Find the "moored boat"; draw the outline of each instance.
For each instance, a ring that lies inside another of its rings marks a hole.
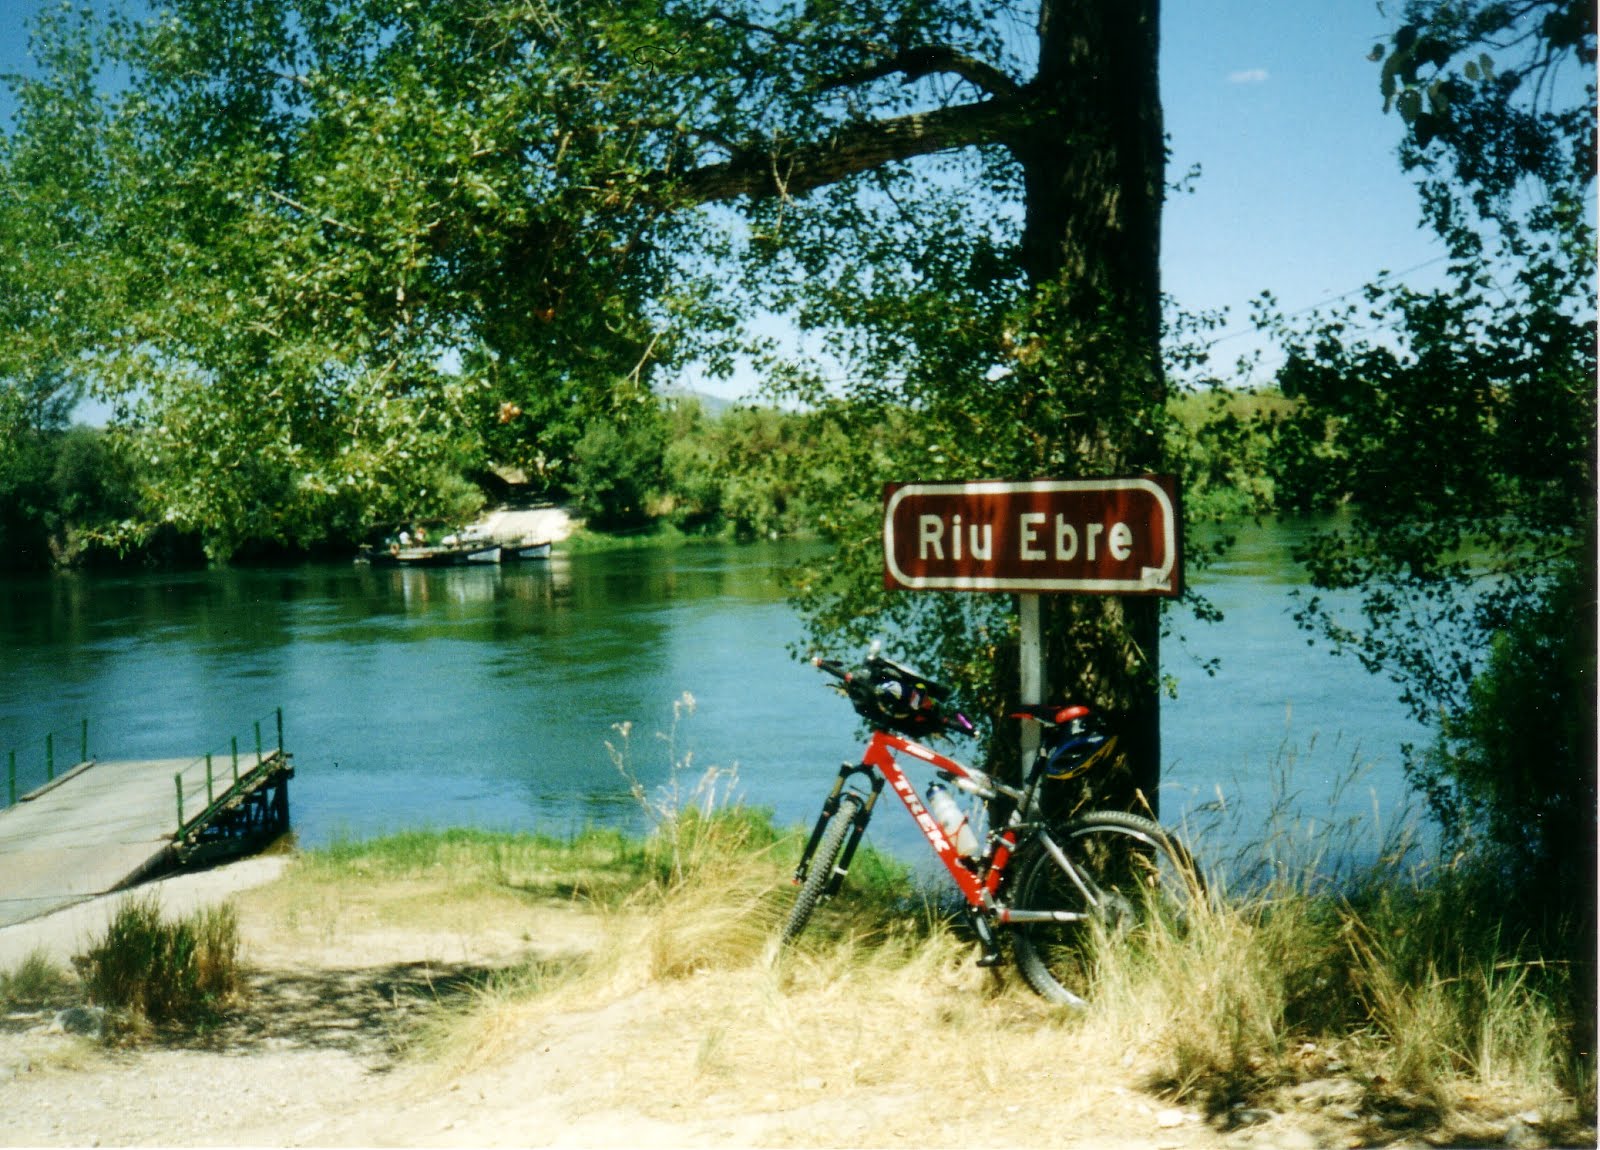
[[[519,542],[503,545],[503,557],[505,561],[526,561],[547,560],[551,557],[552,544],[549,540],[537,541],[525,539]]]
[[[446,566],[470,564],[498,564],[502,557],[502,548],[497,544],[470,543],[430,547],[408,547],[392,546],[388,549],[376,548],[369,550],[365,556],[372,564],[410,566]]]

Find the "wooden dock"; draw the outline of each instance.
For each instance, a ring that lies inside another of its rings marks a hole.
[[[288,829],[288,780],[294,775],[290,757],[279,748],[267,754],[214,758],[83,762],[0,812],[0,927],[25,920],[92,897],[122,889],[176,866],[210,861],[256,850]]]

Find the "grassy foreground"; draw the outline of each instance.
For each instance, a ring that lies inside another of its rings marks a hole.
[[[1501,935],[1464,873],[1397,874],[1390,865],[1336,891],[1283,877],[1245,896],[1216,898],[1181,927],[1159,926],[1094,955],[1094,1007],[1080,1014],[1045,1006],[1011,972],[976,969],[973,947],[938,895],[918,888],[903,869],[874,854],[858,858],[847,895],[820,911],[801,945],[780,955],[772,942],[792,895],[788,878],[799,842],[759,812],[730,808],[668,816],[647,840],[594,831],[569,840],[469,831],[410,833],[307,853],[255,906],[284,929],[328,936],[359,919],[429,931],[507,930],[553,908],[595,924],[587,945],[504,966],[409,1037],[415,1060],[451,1077],[511,1055],[544,1021],[653,995],[649,1019],[609,1065],[645,1107],[714,1106],[743,1091],[819,1091],[863,1103],[914,1084],[954,1083],[941,1122],[1078,1105],[1131,1083],[1156,1105],[1185,1107],[1226,1128],[1262,1112],[1317,1108],[1336,1115],[1356,1144],[1420,1135],[1458,1145],[1498,1144],[1508,1116],[1535,1114],[1544,1144],[1577,1144],[1593,1122],[1593,1058],[1571,1048],[1572,977]],[[0,976],[0,1000],[53,976],[35,966]],[[659,1052],[693,1049],[692,1066]]]

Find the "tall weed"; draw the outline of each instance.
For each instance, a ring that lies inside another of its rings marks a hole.
[[[941,1029],[926,1034],[937,1046],[986,1051],[998,1026],[1012,1046],[1061,1043],[1135,1069],[1158,1091],[1221,1117],[1248,1103],[1272,1103],[1299,1082],[1332,1076],[1346,1080],[1368,1114],[1398,1105],[1428,1120],[1464,1096],[1487,1091],[1516,1104],[1566,1111],[1592,1086],[1592,1063],[1572,1043],[1570,976],[1558,963],[1540,963],[1536,945],[1504,931],[1493,875],[1476,860],[1429,861],[1404,822],[1301,817],[1286,796],[1269,824],[1183,916],[1151,916],[1135,931],[1090,940],[1091,1007],[1083,1013],[1055,1013],[1021,989],[1013,970],[981,971],[954,903],[916,885],[907,869],[863,847],[840,896],[821,907],[797,945],[778,952],[772,942],[791,903],[789,878],[801,837],[731,799],[731,772],[693,772],[691,755],[678,750],[677,723],[693,706],[683,698],[663,742],[671,755],[668,784],[650,793],[638,782],[629,760],[631,728],[620,726],[612,757],[653,824],[630,890],[604,904],[606,942],[581,968],[499,980],[473,1023],[480,1051],[486,1035],[511,1033],[540,1011],[589,1008],[646,990],[698,1002],[701,987],[739,984],[754,996],[748,1003],[716,1003],[718,1022],[695,1040],[694,1074],[711,1082],[761,1060],[775,1035],[835,1028],[850,1054],[825,1080],[865,1086],[892,1079],[915,1061],[903,1036],[860,1004],[897,1004],[920,1008]],[[792,1074],[806,1082],[819,1073],[815,1060],[792,1053]],[[1003,1088],[1010,1072],[998,1065],[985,1071]]]
[[[230,904],[207,908],[174,920],[165,919],[156,896],[129,898],[120,905],[103,938],[75,961],[90,1000],[122,1015],[134,1025],[200,1024],[214,1019],[241,990],[238,919]]]
[[[72,980],[68,973],[52,961],[43,949],[31,952],[14,968],[8,971],[0,970],[0,1006],[11,1008],[36,1008],[64,1000],[72,991]]]
[[[1320,833],[1307,834],[1310,820],[1281,818],[1277,823],[1232,861],[1222,891],[1179,921],[1153,919],[1136,938],[1105,941],[1095,955],[1094,1027],[1109,1027],[1125,1042],[1137,1034],[1157,1056],[1151,1078],[1174,1094],[1218,1113],[1297,1081],[1336,1072],[1355,1075],[1373,1096],[1404,1093],[1412,1106],[1445,1108],[1461,1090],[1486,1088],[1529,1101],[1585,1097],[1593,1060],[1571,1043],[1575,1001],[1566,968],[1542,960],[1528,939],[1510,937],[1503,926],[1510,910],[1485,861],[1471,857],[1428,864],[1405,829],[1387,829],[1364,867],[1351,866],[1357,829],[1348,822],[1322,821]]]
[[[635,983],[678,978],[699,971],[737,965],[761,954],[778,922],[777,896],[783,885],[774,857],[790,846],[790,838],[775,829],[769,812],[747,808],[736,798],[737,768],[695,767],[693,751],[680,744],[680,728],[696,707],[694,696],[686,691],[673,702],[670,729],[655,735],[667,758],[666,782],[651,792],[640,779],[633,760],[632,723],[614,724],[617,739],[604,745],[652,828],[644,848],[647,880],[617,909],[610,968],[614,977]]]

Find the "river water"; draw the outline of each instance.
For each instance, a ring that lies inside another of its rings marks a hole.
[[[684,791],[710,766],[737,770],[731,784],[746,803],[771,808],[782,824],[809,822],[840,760],[858,753],[854,716],[816,671],[791,656],[801,625],[783,599],[777,572],[801,553],[798,545],[708,546],[557,557],[550,562],[482,569],[404,570],[341,564],[127,575],[75,574],[7,581],[0,602],[0,756],[15,748],[21,789],[43,781],[45,733],[55,732],[56,764],[76,760],[83,718],[89,719],[90,754],[107,759],[227,755],[231,737],[252,754],[257,719],[270,745],[279,706],[296,766],[291,815],[302,846],[408,828],[470,825],[567,833],[590,824],[642,825],[641,811],[607,741],[651,796],[676,779]],[[1163,663],[1180,681],[1179,697],[1163,704],[1163,816],[1217,842],[1262,836],[1269,811],[1286,803],[1305,819],[1395,819],[1404,799],[1399,746],[1422,736],[1383,681],[1307,642],[1291,620],[1292,527],[1247,528],[1225,562],[1190,577],[1226,614],[1225,623],[1202,626],[1175,611]],[[908,855],[917,844],[904,813],[885,810],[871,831],[879,846]],[[1208,677],[1197,660],[1220,657],[1220,671]],[[885,653],[915,660],[888,641]]]

